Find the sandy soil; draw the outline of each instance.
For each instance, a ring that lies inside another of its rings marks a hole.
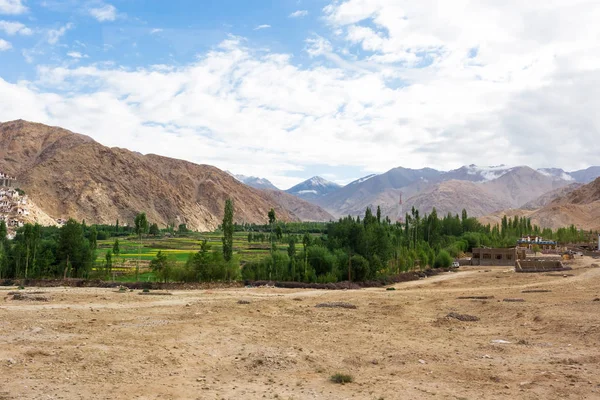
[[[600,300],[600,269],[589,266],[600,261],[585,257],[574,264],[575,269],[566,274],[516,274],[507,268],[464,268],[459,272],[396,285],[395,292],[380,288],[351,291],[288,290],[271,288],[174,292],[172,296],[141,296],[137,292],[119,293],[111,289],[42,288],[50,302],[10,301],[7,288],[0,289],[0,399],[400,399],[600,399]],[[357,305],[357,309],[314,308],[317,303],[342,300]],[[355,382],[343,385],[330,382],[328,377],[337,372],[352,374]],[[480,321],[465,322],[445,317],[451,312],[478,316]],[[458,296],[495,296],[487,300],[459,300]],[[526,289],[548,289],[550,293],[521,293]],[[525,302],[503,302],[504,298],[523,298]],[[251,304],[238,304],[238,300],[248,300]],[[493,343],[501,339],[510,343]]]

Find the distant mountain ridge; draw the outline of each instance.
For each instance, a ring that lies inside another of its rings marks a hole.
[[[482,167],[471,164],[449,171],[439,171],[431,168],[413,169],[400,167],[392,169],[382,174],[366,176],[322,197],[306,199],[321,206],[335,216],[362,215],[366,207],[376,208],[380,206],[384,214],[392,218],[397,217],[399,200],[401,193],[406,207],[421,205],[423,213],[435,207],[439,210],[455,210],[459,203],[472,215],[478,216],[491,212],[490,208],[506,209],[517,208],[545,194],[584,179],[588,179],[597,172],[600,177],[600,168],[592,167],[585,170],[570,172],[557,168],[545,168],[537,170],[526,166],[511,167],[504,165]],[[447,194],[452,192],[456,194],[456,202]],[[478,186],[466,185],[459,182],[470,182]],[[428,198],[423,196],[428,193],[434,195]],[[469,190],[473,193],[464,193],[460,190]]]
[[[285,191],[286,192],[306,200],[313,200],[334,192],[340,189],[341,185],[327,180],[319,176],[315,176],[300,183]]]
[[[272,184],[269,180],[265,178],[261,178],[253,176],[247,176],[238,174],[234,174],[228,171],[225,171],[239,181],[245,184],[254,188],[259,189],[280,190],[276,186]]]

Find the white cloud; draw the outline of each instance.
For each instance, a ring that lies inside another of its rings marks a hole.
[[[67,55],[68,56],[72,58],[79,59],[84,58],[88,58],[88,56],[79,52],[75,51],[70,51],[72,52],[68,52]]]
[[[310,13],[306,10],[298,10],[294,12],[292,12],[289,16],[289,18],[301,18],[306,16]]]
[[[11,49],[12,47],[11,43],[5,40],[0,38],[0,51],[6,51]]]
[[[48,31],[47,35],[47,39],[48,43],[53,45],[58,43],[61,37],[69,30],[73,28],[73,24],[71,23],[67,23],[67,24],[57,29],[53,29]]]
[[[33,33],[31,29],[27,27],[22,23],[10,21],[0,20],[0,31],[4,31],[6,34],[11,35],[19,34],[22,35],[30,35]]]
[[[155,29],[151,29],[150,34],[154,34],[158,33],[163,32],[163,29],[159,28],[153,28]]]
[[[114,6],[109,4],[106,4],[100,7],[92,8],[89,11],[90,15],[92,16],[100,22],[110,21],[114,21],[117,16],[117,10]]]
[[[301,171],[308,165],[352,166],[357,170],[381,172],[396,166],[450,168],[465,164],[555,166],[572,169],[597,164],[600,98],[589,94],[600,93],[600,28],[600,7],[594,1],[554,0],[544,5],[518,2],[498,3],[440,3],[369,0],[337,1],[324,9],[332,34],[307,38],[306,51],[312,57],[306,65],[296,66],[294,55],[253,49],[245,39],[232,37],[188,65],[162,65],[131,70],[118,65],[75,67],[39,67],[39,81],[10,83],[0,80],[0,120],[23,118],[61,126],[90,135],[104,144],[186,159],[249,175],[264,176],[283,188],[299,179],[286,176],[289,171]],[[560,22],[578,20],[578,24]]]
[[[254,28],[255,31],[258,30],[266,29],[271,28],[271,25],[265,24],[261,25],[260,25]]]
[[[0,0],[0,14],[21,14],[27,12],[28,8],[24,5],[22,0]]]

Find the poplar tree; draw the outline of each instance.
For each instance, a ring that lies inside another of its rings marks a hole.
[[[234,230],[233,221],[234,212],[233,203],[230,199],[227,199],[225,203],[225,208],[223,222],[222,221],[223,236],[222,240],[223,244],[223,256],[226,262],[232,261],[233,253],[233,234]]]

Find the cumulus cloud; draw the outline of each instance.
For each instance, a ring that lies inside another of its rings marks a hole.
[[[271,28],[271,25],[265,24],[261,25],[259,25],[253,29],[256,30],[254,31],[259,30]]]
[[[106,4],[100,7],[92,8],[89,11],[90,15],[96,19],[100,22],[110,21],[114,21],[117,16],[117,10],[114,6],[109,4]]]
[[[18,22],[10,21],[0,20],[0,31],[4,31],[6,34],[11,35],[19,34],[22,35],[30,35],[33,33],[31,29],[27,27],[23,24]]]
[[[306,10],[299,10],[292,12],[289,16],[289,18],[301,18],[306,16],[310,13]]]
[[[600,93],[600,25],[595,23],[600,15],[595,1],[556,0],[542,5],[511,1],[507,3],[445,3],[372,0],[335,1],[323,11],[332,34],[308,37],[305,50],[311,57],[308,64],[298,66],[295,55],[255,49],[247,40],[233,36],[187,65],[162,65],[130,70],[118,65],[39,67],[37,81],[12,83],[0,80],[0,120],[23,118],[61,126],[89,135],[107,145],[160,154],[218,166],[223,169],[267,177],[280,188],[298,182],[288,175],[313,165],[350,166],[365,172],[381,172],[396,166],[451,169],[464,164],[554,166],[575,169],[597,163],[600,97],[591,94]],[[580,22],[565,25],[564,20]]]
[[[67,23],[67,24],[57,29],[53,29],[48,31],[47,35],[47,39],[48,43],[53,45],[57,44],[67,31],[73,28],[73,24],[71,23]]]
[[[23,0],[0,0],[0,14],[11,14],[15,15],[24,13],[28,11],[28,8],[23,4]]]
[[[12,48],[12,47],[11,43],[3,39],[0,39],[0,51],[6,51]]]

